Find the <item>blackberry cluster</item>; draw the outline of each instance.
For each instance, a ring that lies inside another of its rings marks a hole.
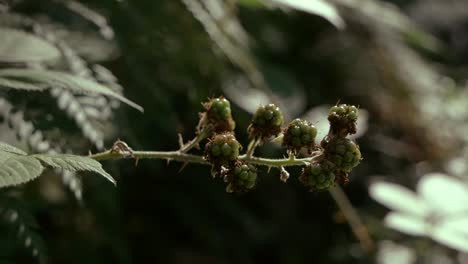
[[[276,105],[272,104],[267,104],[269,105],[259,107],[253,117],[251,123],[248,128],[248,131],[250,138],[258,138],[264,140],[272,136],[277,136],[281,131],[281,127],[284,121],[283,115],[280,110]]]
[[[299,179],[303,184],[303,185],[307,187],[312,191],[318,190],[318,191],[322,190],[326,190],[335,185],[336,176],[334,172],[335,170],[334,164],[326,160],[321,160],[320,162],[312,163],[303,168],[302,173]]]
[[[205,116],[205,120],[206,124],[202,124],[202,126],[209,126],[215,133],[232,132],[235,127],[235,123],[232,117],[231,113],[231,109],[230,102],[226,99],[222,97],[214,98],[207,102],[203,104],[206,111],[204,114]]]
[[[358,165],[361,159],[361,153],[358,145],[351,140],[347,138],[332,138],[328,143],[325,149],[325,155],[326,159],[333,163],[339,169],[345,172],[349,172]]]
[[[299,119],[295,119],[287,127],[284,132],[283,145],[287,147],[291,151],[296,154],[303,148],[307,148],[310,154],[312,149],[315,145],[314,141],[317,134],[317,129],[311,124],[305,120]]]
[[[247,164],[238,163],[226,172],[224,179],[228,184],[226,188],[226,192],[246,192],[254,188],[257,178],[257,169],[253,165]]]
[[[339,105],[333,106],[330,110],[328,118],[331,128],[331,134],[341,137],[345,137],[349,134],[356,134],[356,124],[358,116],[358,108],[352,105],[341,104]]]
[[[205,146],[205,159],[209,162],[214,165],[215,168],[219,168],[222,166],[228,166],[232,164],[237,160],[241,146],[232,133],[215,134]]]

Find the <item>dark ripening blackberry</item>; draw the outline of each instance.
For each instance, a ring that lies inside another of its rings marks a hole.
[[[345,137],[349,134],[356,134],[356,127],[358,115],[358,108],[352,105],[341,104],[331,107],[329,114],[328,119],[330,123],[330,130],[333,135],[340,137]]]
[[[340,170],[345,172],[349,172],[358,165],[361,159],[361,153],[358,145],[351,140],[346,138],[332,138],[327,144],[324,151],[325,156],[327,160],[331,162]]]
[[[299,179],[303,185],[307,187],[312,191],[316,191],[327,190],[331,187],[335,185],[336,176],[334,172],[335,169],[333,164],[326,160],[322,160],[316,163],[312,163],[303,168],[302,173]]]
[[[233,119],[232,119],[230,103],[228,100],[222,97],[214,98],[207,102],[203,104],[206,111],[203,115],[206,123],[201,126],[207,126],[212,129],[214,133],[232,132],[235,127],[235,123]]]
[[[212,164],[215,168],[219,168],[222,166],[229,166],[233,164],[237,160],[241,146],[232,133],[215,134],[205,146],[205,159]]]
[[[305,120],[299,119],[294,119],[288,126],[284,131],[283,144],[285,146],[291,151],[296,154],[303,148],[307,148],[308,152],[310,153],[312,149],[313,149],[315,145],[314,141],[317,134],[316,128],[311,124]]]
[[[232,193],[233,192],[246,192],[254,188],[256,183],[257,177],[257,169],[253,165],[249,164],[245,164],[238,162],[235,166],[226,171],[225,176],[224,174],[224,179],[228,184],[225,191]]]
[[[273,136],[277,136],[281,131],[281,127],[284,121],[283,115],[280,110],[276,105],[272,104],[267,104],[269,105],[259,107],[255,113],[249,126],[248,131],[250,138],[256,138],[264,140]]]

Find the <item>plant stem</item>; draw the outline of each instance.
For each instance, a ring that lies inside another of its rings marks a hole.
[[[88,157],[99,161],[104,160],[131,158],[139,160],[142,159],[162,159],[178,161],[188,163],[196,163],[206,165],[211,165],[201,156],[183,153],[180,151],[132,151],[132,155],[130,156],[126,153],[121,153],[109,150],[104,152],[93,154]],[[305,158],[290,160],[292,159],[274,159],[255,157],[254,156],[248,157],[244,155],[239,156],[239,160],[249,163],[258,165],[271,167],[302,166],[307,164],[319,156],[314,156]]]
[[[246,153],[246,157],[251,158],[254,153],[255,149],[258,145],[260,142],[261,141],[257,138],[255,138],[250,141],[248,146],[247,149]]]
[[[196,146],[204,139],[208,137],[210,131],[208,130],[210,129],[204,128],[200,133],[196,135],[197,136],[187,143],[181,146],[180,150],[178,150],[182,153],[185,153],[189,151],[191,149]]]
[[[364,251],[368,253],[374,250],[374,243],[367,229],[363,223],[357,212],[354,208],[346,195],[340,186],[334,186],[329,191],[331,195],[336,202],[338,206],[347,220],[353,232],[356,237],[360,242],[361,247]]]

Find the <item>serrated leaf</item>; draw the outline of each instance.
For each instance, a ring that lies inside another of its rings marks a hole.
[[[3,152],[7,152],[20,155],[27,155],[27,153],[22,150],[10,145],[3,142],[0,142],[0,153]]]
[[[40,162],[36,159],[26,155],[24,152],[12,146],[2,143],[0,145],[0,187],[12,186],[24,183],[34,179],[39,176],[42,172],[44,168]]]
[[[67,89],[77,93],[92,93],[105,95],[117,99],[138,110],[143,112],[143,108],[130,100],[108,88],[96,82],[62,72],[46,70],[26,69],[17,69],[9,68],[9,69],[0,69],[0,77],[10,80],[25,82],[37,85],[45,85],[51,88],[56,88]],[[20,89],[25,88],[20,86],[10,88]]]
[[[299,10],[316,15],[320,16],[327,20],[339,29],[343,29],[345,27],[345,23],[339,14],[335,6],[328,2],[323,0],[268,0],[268,1],[285,6],[291,8]]]
[[[60,56],[60,51],[54,46],[46,41],[31,34],[22,31],[1,27],[0,28],[0,34],[1,38],[0,45],[0,62],[14,63],[23,62],[28,62],[43,61],[55,59]]]
[[[114,184],[116,183],[112,176],[103,169],[101,164],[97,161],[93,159],[87,157],[67,154],[37,154],[32,156],[36,158],[42,162],[47,166],[54,168],[57,168],[74,172],[83,171],[88,171],[97,173],[104,177],[110,181]]]

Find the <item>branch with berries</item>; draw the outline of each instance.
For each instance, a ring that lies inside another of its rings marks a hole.
[[[250,191],[255,187],[257,180],[257,166],[265,166],[279,169],[281,181],[286,182],[290,176],[286,168],[290,166],[303,166],[299,181],[311,191],[322,191],[329,190],[348,221],[355,235],[359,240],[363,249],[369,253],[373,248],[373,242],[361,220],[339,185],[344,185],[349,181],[348,174],[358,165],[362,158],[358,145],[347,136],[356,133],[358,114],[358,108],[352,105],[340,104],[332,107],[329,112],[328,119],[330,123],[330,130],[320,143],[316,143],[317,130],[308,120],[296,119],[283,128],[284,119],[283,115],[278,107],[273,104],[259,107],[253,116],[250,124],[247,129],[250,141],[246,148],[245,153],[241,155],[242,147],[237,140],[234,133],[235,123],[231,114],[230,102],[222,97],[211,99],[203,104],[204,112],[200,113],[200,119],[196,129],[196,137],[185,144],[180,136],[180,150],[172,151],[134,151],[125,142],[118,140],[110,150],[89,156],[97,160],[128,158],[137,160],[144,159],[164,159],[168,161],[178,161],[185,164],[194,163],[210,165],[212,177],[222,177],[227,184],[226,191],[240,193]],[[274,138],[276,142],[281,139],[283,145],[287,151],[287,158],[275,159],[254,156],[255,149]],[[194,148],[198,148],[205,140],[204,156],[187,153]]]
[[[123,141],[118,140],[110,150],[90,155],[92,159],[103,160],[125,158],[131,158],[137,161],[141,159],[162,159],[179,161],[185,164],[194,163],[210,165],[212,177],[222,177],[227,184],[226,191],[231,192],[246,192],[254,188],[257,180],[257,166],[263,166],[279,168],[281,180],[285,181],[289,178],[289,174],[285,167],[292,166],[303,166],[302,172],[299,178],[302,184],[312,191],[320,191],[329,189],[337,184],[345,184],[349,181],[348,176],[352,169],[357,166],[362,158],[358,145],[346,136],[356,133],[356,124],[358,116],[358,108],[351,105],[342,104],[331,107],[329,114],[330,130],[318,145],[315,141],[317,130],[308,120],[296,119],[283,128],[284,118],[279,108],[273,104],[259,107],[247,129],[250,141],[244,154],[241,154],[242,146],[235,137],[235,122],[232,117],[230,103],[227,99],[221,97],[211,99],[203,104],[204,112],[200,113],[200,119],[196,129],[196,135],[194,139],[185,144],[180,139],[180,149],[175,151],[134,151]],[[264,144],[275,137],[282,140],[282,144],[287,150],[288,158],[274,159],[254,156],[255,149]],[[194,148],[198,148],[205,140],[204,156],[187,153]]]

